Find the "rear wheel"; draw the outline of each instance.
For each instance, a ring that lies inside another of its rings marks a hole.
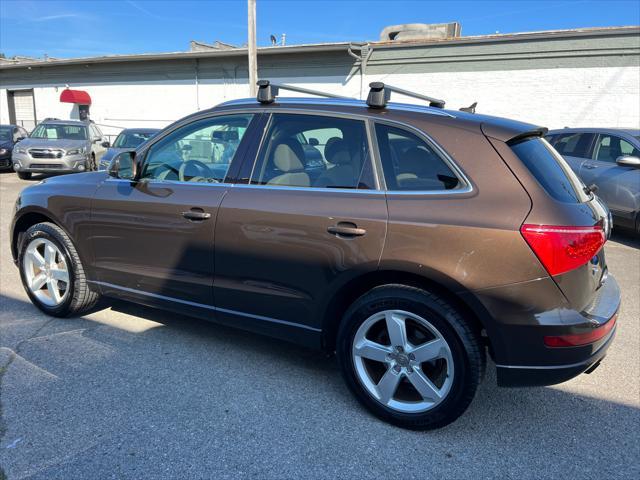
[[[19,253],[19,262],[21,277],[24,288],[31,300],[39,309],[48,314],[61,317],[79,314],[93,307],[99,299],[99,295],[89,288],[83,267],[75,247],[64,230],[51,223],[39,223],[29,228],[25,234]]]
[[[95,154],[91,153],[89,164],[87,170],[90,171],[95,171],[97,170],[97,166]]]
[[[472,399],[484,373],[486,360],[480,337],[465,321],[458,311],[443,299],[429,292],[416,288],[398,285],[390,285],[375,288],[355,302],[347,312],[339,332],[337,352],[345,380],[360,402],[379,418],[405,428],[424,430],[441,427],[455,420],[465,411]]]
[[[18,177],[23,180],[27,180],[31,179],[32,175],[32,173],[30,172],[17,172]]]

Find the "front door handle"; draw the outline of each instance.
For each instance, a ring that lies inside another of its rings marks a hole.
[[[366,234],[366,230],[362,228],[358,228],[356,224],[349,222],[339,222],[337,225],[328,227],[327,230],[330,233],[335,235],[339,237],[351,237],[362,236]]]
[[[587,169],[594,169],[598,167],[597,165],[591,164],[584,164],[584,167]]]
[[[203,211],[202,209],[197,208],[193,208],[188,211],[182,212],[182,216],[192,221],[201,221],[209,219],[211,216],[211,214]]]

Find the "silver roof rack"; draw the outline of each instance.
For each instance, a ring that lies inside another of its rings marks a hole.
[[[367,100],[367,105],[371,108],[376,108],[381,109],[386,107],[389,102],[390,98],[392,92],[414,98],[420,99],[429,102],[429,106],[439,108],[444,108],[445,104],[445,101],[392,86],[386,85],[382,82],[372,82],[370,85],[370,91]]]
[[[259,80],[257,83],[258,88],[257,99],[261,104],[269,104],[273,103],[278,95],[280,90],[284,90],[330,98],[345,99],[350,99],[352,98],[329,93],[283,84],[276,84],[272,83],[268,80]]]

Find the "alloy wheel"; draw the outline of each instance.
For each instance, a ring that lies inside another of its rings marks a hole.
[[[362,323],[356,332],[352,346],[352,357],[357,377],[369,394],[379,402],[389,408],[402,413],[419,413],[432,409],[446,398],[452,386],[454,375],[454,367],[451,349],[442,334],[425,318],[410,312],[399,310],[385,310],[372,315]]]
[[[28,288],[35,297],[43,304],[50,307],[58,306],[65,301],[69,293],[69,270],[66,259],[58,247],[52,241],[42,238],[38,238],[31,241],[25,252],[23,262],[23,269]]]

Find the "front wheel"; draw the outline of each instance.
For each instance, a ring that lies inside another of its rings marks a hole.
[[[356,301],[346,313],[339,331],[337,353],[346,383],[360,402],[379,418],[405,428],[424,430],[442,427],[458,418],[468,407],[484,374],[486,358],[480,337],[455,308],[440,297],[424,290],[400,285],[390,285],[375,288]]]
[[[60,317],[70,316],[79,314],[93,307],[99,299],[99,295],[89,288],[84,269],[74,245],[64,230],[51,223],[39,223],[29,228],[25,234],[20,247],[19,256],[19,263],[22,283],[33,304],[47,314]]]

